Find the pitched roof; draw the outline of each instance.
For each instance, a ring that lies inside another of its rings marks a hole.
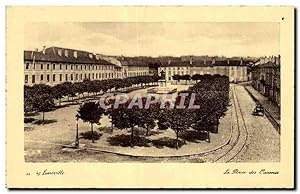
[[[114,64],[102,59],[94,54],[86,51],[83,51],[65,48],[55,47],[49,47],[44,50],[44,52],[42,51],[24,51],[24,60],[31,60],[51,62],[72,63],[92,64],[105,65],[114,65]],[[66,51],[67,55],[66,57],[65,53]]]
[[[189,61],[170,61],[167,63],[162,63],[161,67],[165,67],[182,66],[201,67],[219,66],[245,66],[246,64],[245,62],[241,63],[241,60],[232,60],[228,59],[230,60],[205,60]]]
[[[256,65],[255,67],[263,68],[266,67],[280,67],[278,64],[274,63],[269,61],[269,62],[261,64]]]
[[[121,60],[122,65],[129,66],[148,66],[148,62],[147,59],[143,59],[142,57],[123,57]]]

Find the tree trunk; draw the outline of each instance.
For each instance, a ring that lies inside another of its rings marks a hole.
[[[61,98],[59,98],[59,106],[61,106]]]
[[[178,151],[179,145],[179,139],[178,135],[179,137],[178,132],[176,132],[176,145],[175,146]]]
[[[111,120],[111,132],[113,132],[113,122]]]
[[[42,113],[42,123],[44,126],[44,110]]]
[[[209,131],[207,131],[208,139],[208,143],[210,143],[210,135]]]
[[[134,133],[134,128],[132,125],[131,130],[131,134],[130,143],[131,147],[134,147],[133,140],[134,136],[133,131]]]
[[[146,130],[146,136],[149,136],[149,127],[146,128],[147,132]]]
[[[94,138],[93,128],[93,124],[91,122],[91,126],[92,138],[92,143],[95,143]]]

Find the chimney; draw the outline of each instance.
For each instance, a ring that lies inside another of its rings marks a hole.
[[[265,63],[265,59],[266,58],[262,57],[260,59],[260,64],[264,64]]]
[[[193,59],[191,57],[189,62],[191,66],[192,62],[193,64]]]
[[[38,48],[35,48],[35,51],[38,52]]]
[[[77,51],[74,51],[73,55],[75,59],[76,57],[77,59]]]
[[[272,58],[271,62],[275,64],[276,62],[276,56],[272,56]]]
[[[62,49],[58,49],[58,55],[61,56],[62,56]]]
[[[277,57],[275,55],[275,63],[276,65],[280,65],[280,60],[281,58],[279,54]]]
[[[168,66],[171,62],[171,61],[169,58],[168,62]]]
[[[240,64],[241,65],[243,65],[243,59],[241,57]]]
[[[212,63],[213,64],[215,64],[215,58],[213,56]]]
[[[65,56],[68,57],[68,50],[65,50]]]
[[[227,60],[227,64],[229,65],[230,64],[230,60],[228,58]]]

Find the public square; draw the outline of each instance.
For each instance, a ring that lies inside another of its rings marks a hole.
[[[141,142],[139,145],[132,148],[127,145],[122,145],[122,139],[115,138],[129,138],[130,131],[113,129],[113,133],[109,117],[105,116],[100,120],[101,125],[95,125],[94,130],[100,135],[99,139],[94,143],[86,139],[80,138],[80,144],[85,146],[82,150],[63,149],[63,145],[69,145],[75,141],[75,136],[76,122],[75,118],[79,105],[74,105],[70,104],[52,111],[46,113],[46,124],[42,125],[31,123],[26,123],[24,136],[25,150],[25,160],[28,162],[129,162],[137,162],[141,161],[150,162],[280,162],[280,135],[266,116],[255,116],[251,114],[256,104],[245,89],[243,85],[235,84],[231,84],[230,101],[230,105],[225,115],[220,121],[219,132],[215,134],[210,132],[210,143],[204,140],[198,135],[191,136],[182,134],[180,137],[182,144],[181,148],[177,150],[171,147],[169,142],[176,138],[173,131],[169,129],[163,131],[156,128],[152,130],[150,136],[144,137],[145,130],[140,128],[136,128],[136,134]],[[90,125],[79,120],[79,133],[90,131]],[[130,94],[138,92],[145,93],[146,89],[132,91]],[[40,113],[32,117],[37,120],[41,118]],[[187,87],[182,85],[177,87]]]

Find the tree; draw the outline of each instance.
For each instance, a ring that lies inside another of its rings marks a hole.
[[[53,96],[47,93],[42,93],[44,94],[39,94],[34,96],[33,101],[33,109],[39,112],[42,112],[42,124],[44,124],[45,117],[45,113],[46,111],[50,111],[55,105],[54,103]]]
[[[176,85],[177,83],[181,78],[181,76],[177,74],[175,76],[174,74],[172,78],[174,78],[172,79],[176,81]]]
[[[28,86],[24,86],[24,113],[26,114],[30,112],[34,111],[33,103],[34,101],[34,92],[32,88],[33,87]]]
[[[98,125],[99,123],[99,121],[104,112],[104,111],[99,105],[94,102],[89,102],[85,103],[81,106],[80,107],[78,111],[79,117],[81,119],[85,122],[89,122],[91,125],[92,138],[92,142],[94,143],[93,124],[97,123]]]
[[[156,116],[158,112],[158,108],[159,108],[157,103],[153,104],[150,104],[148,108],[144,107],[144,108],[139,110],[137,113],[139,113],[140,123],[139,121],[139,126],[145,128],[146,130],[146,136],[149,136],[149,131],[155,127],[156,126],[155,121]],[[146,104],[147,98],[142,98],[143,104],[144,105]]]
[[[128,108],[128,106],[130,102],[126,102],[128,103],[118,105],[118,108],[112,110],[111,113],[113,110],[113,114],[111,114],[112,121],[116,128],[121,129],[119,130],[126,129],[131,129],[130,142],[131,147],[135,146],[134,145],[134,127],[139,125],[140,123],[140,109],[137,108],[139,107],[133,106],[132,108]]]
[[[191,79],[191,76],[187,74],[186,75],[182,75],[181,78],[182,80],[186,80],[186,85],[187,83],[187,81]]]
[[[203,77],[199,74],[195,74],[193,75],[192,75],[191,79],[195,81],[196,81],[196,84],[200,79],[201,81],[201,77]]]
[[[209,132],[213,129],[214,133],[218,131],[219,119],[224,116],[228,106],[229,102],[229,79],[227,76],[213,75],[203,75],[201,78],[202,81],[196,84],[190,88],[191,92],[194,92],[198,94],[198,102],[201,108],[195,111],[196,114],[194,123],[193,124],[193,128],[197,130],[207,131],[209,137]]]
[[[188,129],[192,124],[194,120],[194,116],[193,111],[186,108],[187,109],[165,109],[164,111],[165,117],[167,120],[171,129],[175,132],[176,136],[176,141],[175,148],[178,149],[179,147],[179,133],[183,132],[183,131]]]
[[[67,91],[65,87],[66,86],[62,84],[58,84],[52,87],[53,94],[53,97],[57,100],[59,100],[59,107],[61,104],[61,99],[65,96],[67,95]]]

